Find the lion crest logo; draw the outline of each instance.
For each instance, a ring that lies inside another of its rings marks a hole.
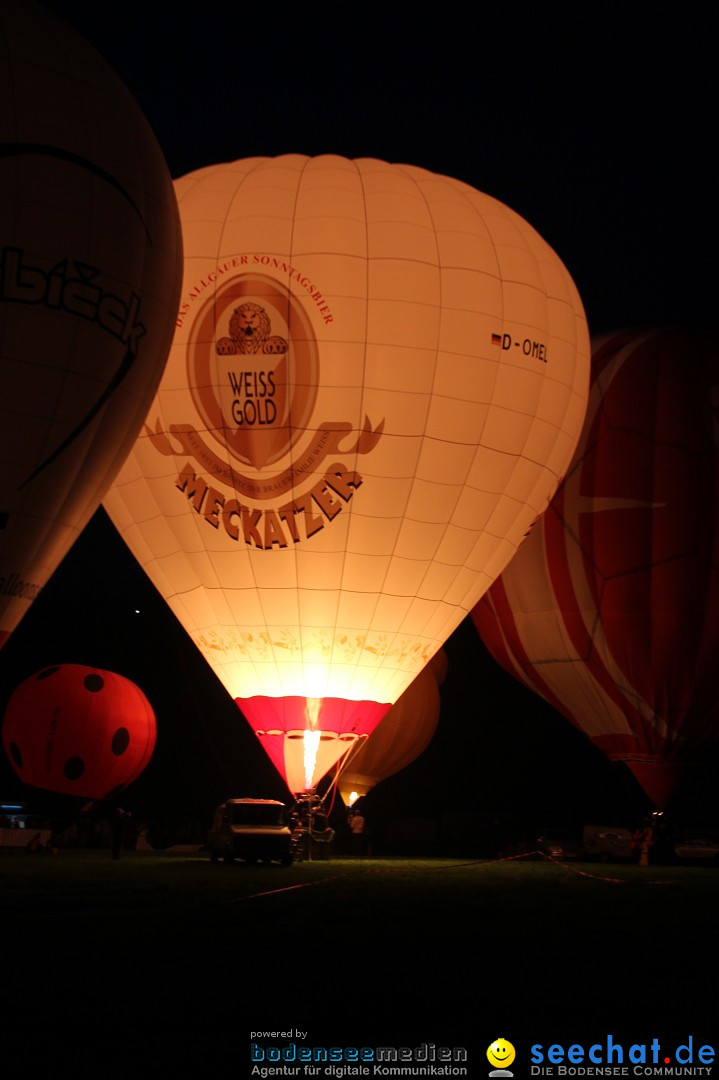
[[[219,356],[260,353],[274,355],[283,354],[288,351],[288,342],[283,336],[270,334],[271,321],[264,307],[252,302],[247,302],[234,309],[229,322],[229,337],[221,337],[216,344],[216,351]]]

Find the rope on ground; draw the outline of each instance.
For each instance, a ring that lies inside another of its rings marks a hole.
[[[554,858],[542,852],[536,852],[546,860],[566,870],[586,878],[612,883],[623,884],[628,884],[625,879],[611,877],[604,875],[593,874],[580,870],[577,868]]]
[[[428,866],[416,867],[377,867],[367,868],[365,872],[369,874],[404,873],[427,873]],[[436,870],[445,870],[480,865],[488,861],[479,859],[459,863],[455,863],[439,866],[433,866],[429,869]]]
[[[346,875],[333,875],[333,876],[313,881],[271,890],[236,898],[227,902],[231,903],[235,903],[257,898],[264,897],[323,884],[338,879]]]
[[[448,870],[479,865],[486,866],[523,859],[538,857],[576,875],[592,880],[625,885],[629,883],[626,879],[591,873],[554,858],[539,850],[493,859],[479,859],[433,867],[434,870]],[[328,883],[347,876],[347,874],[339,874],[312,881],[237,898],[229,902],[234,903]],[[368,867],[365,872],[369,874],[418,873],[427,874],[427,866],[420,867]],[[641,883],[648,885],[658,885],[675,884],[672,882],[652,880]]]
[[[451,864],[435,868],[442,870],[460,868],[476,865],[491,865],[535,857],[539,857],[572,872],[589,879],[604,881],[609,883],[626,884],[624,879],[589,873],[578,869],[554,858],[539,850],[535,850],[511,856],[507,856],[494,859],[483,859]],[[374,868],[366,872],[370,873],[419,872],[426,872],[426,867],[413,867],[411,868]]]

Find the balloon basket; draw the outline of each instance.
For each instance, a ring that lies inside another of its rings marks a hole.
[[[292,812],[292,852],[294,861],[315,861],[329,858],[334,838],[334,830],[330,828],[322,799],[317,794],[314,790],[295,793],[295,802]]]

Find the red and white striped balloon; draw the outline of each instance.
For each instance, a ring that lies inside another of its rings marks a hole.
[[[719,517],[716,403],[719,399],[719,354],[716,335],[670,330],[627,331],[594,341],[589,408],[582,437],[564,483],[516,556],[472,612],[475,623],[490,652],[510,672],[567,716],[611,759],[625,762],[658,806],[667,803],[683,768],[705,741],[719,735],[718,655],[719,651]]]

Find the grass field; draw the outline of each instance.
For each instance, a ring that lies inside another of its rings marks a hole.
[[[292,868],[212,865],[205,854],[129,853],[114,863],[105,852],[61,852],[55,857],[2,851],[0,855],[0,904],[4,939],[5,1061],[68,1056],[89,1075],[100,1060],[104,1076],[134,1060],[146,1067],[202,1069],[205,1075],[248,1075],[251,1031],[308,1029],[310,1045],[437,1045],[470,1047],[484,1076],[486,1045],[501,1034],[518,1047],[626,1032],[631,1039],[693,1035],[706,1043],[717,1039],[716,931],[719,870],[586,864],[573,865],[523,860],[495,863],[464,863],[445,860],[356,859],[296,864]]]

